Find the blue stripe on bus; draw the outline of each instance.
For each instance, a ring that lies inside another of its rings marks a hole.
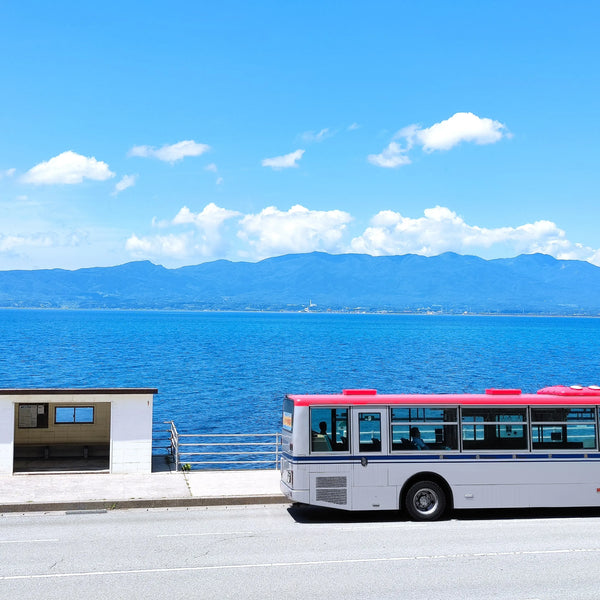
[[[483,454],[478,456],[481,459],[487,459],[506,460],[510,459],[511,460],[515,458],[514,454]]]

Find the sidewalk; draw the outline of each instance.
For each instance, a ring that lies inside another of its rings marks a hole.
[[[282,503],[290,502],[279,490],[280,473],[277,469],[268,470],[175,472],[167,470],[155,471],[149,474],[112,474],[104,472],[70,473],[21,473],[8,476],[0,476],[0,512],[92,510],[134,508],[156,508],[163,507]]]

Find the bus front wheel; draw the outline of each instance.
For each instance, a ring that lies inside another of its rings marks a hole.
[[[440,485],[432,481],[419,481],[412,485],[408,490],[405,497],[405,506],[408,513],[411,518],[418,521],[433,521],[439,519],[444,513],[446,506],[446,494]]]

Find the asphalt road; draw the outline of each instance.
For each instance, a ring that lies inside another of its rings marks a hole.
[[[275,505],[259,506],[114,511],[101,513],[0,514],[0,599],[165,598],[265,599],[270,598],[485,600],[598,600],[600,596],[600,512],[584,512],[460,514],[451,520],[433,523],[412,523],[390,513],[346,513],[317,509]]]

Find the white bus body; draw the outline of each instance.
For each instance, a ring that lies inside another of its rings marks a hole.
[[[343,394],[314,396],[287,396],[284,405],[282,444],[281,491],[294,502],[350,510],[385,510],[406,509],[413,519],[432,520],[441,517],[447,509],[600,506],[600,455],[598,443],[598,409],[600,389],[556,386],[531,394],[521,394],[520,390],[490,390],[478,395],[378,395],[372,390],[346,390]]]

